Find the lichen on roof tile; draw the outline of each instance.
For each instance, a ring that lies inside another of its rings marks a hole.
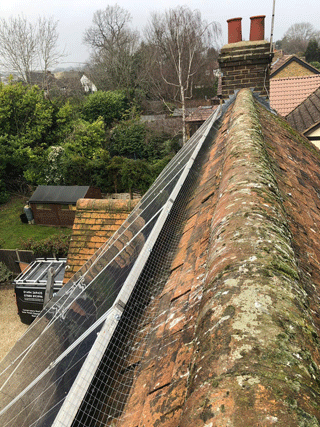
[[[112,199],[78,199],[76,207],[76,213],[71,242],[69,249],[67,263],[67,267],[64,279],[65,284],[114,233],[118,229],[128,216],[129,214],[137,204],[139,199],[130,200]],[[76,253],[78,256],[77,260],[73,259]]]
[[[201,174],[185,217],[194,219],[185,222],[185,229],[173,265],[177,265],[164,285],[159,328],[156,320],[147,337],[146,347],[153,348],[157,344],[155,362],[150,365],[148,358],[142,361],[119,426],[132,426],[129,421],[134,419],[134,426],[251,426],[284,425],[297,426],[305,425],[316,426],[320,423],[319,343],[320,245],[316,237],[320,230],[320,200],[315,190],[320,187],[319,154],[306,139],[293,130],[285,121],[267,111],[254,100],[250,91],[243,90],[225,115],[219,132],[203,164]],[[213,191],[204,204],[201,196],[204,191],[208,177],[213,177],[211,183]],[[176,336],[180,351],[160,343],[164,337],[172,340]],[[199,237],[206,228],[210,236],[201,241]],[[306,162],[310,167],[304,173]]]

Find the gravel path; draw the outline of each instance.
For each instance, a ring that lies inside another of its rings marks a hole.
[[[21,337],[28,327],[28,325],[23,324],[20,319],[17,313],[17,308],[15,298],[14,288],[13,284],[2,285],[1,283],[0,288],[0,361],[7,353],[13,346],[17,340]]]

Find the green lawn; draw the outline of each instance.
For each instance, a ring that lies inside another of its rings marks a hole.
[[[23,213],[23,208],[28,198],[13,197],[8,203],[0,206],[0,248],[5,249],[22,249],[21,242],[31,238],[37,240],[42,240],[52,236],[71,234],[72,230],[68,228],[61,228],[46,226],[23,224],[20,219],[20,214]]]

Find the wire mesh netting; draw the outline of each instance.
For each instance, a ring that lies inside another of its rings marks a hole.
[[[199,155],[183,186],[180,179],[195,152],[213,126],[213,121],[207,121],[167,166],[126,221],[114,235],[63,288],[49,303],[0,365],[0,426],[20,427],[69,426],[97,426],[112,425],[120,416],[124,406],[136,371],[142,358],[145,339],[142,332],[137,336],[137,331],[143,331],[143,326],[151,321],[154,297],[160,292],[169,272],[175,248],[181,235],[184,213],[201,163]],[[73,401],[66,397],[72,392],[79,394],[79,390],[74,390],[76,384],[81,387],[84,398],[80,407],[69,408]],[[159,227],[158,236],[148,253],[146,245],[162,217],[166,218],[163,227]],[[121,308],[122,317],[111,316],[115,303],[125,302]],[[168,201],[178,185],[179,189],[177,201],[168,210]],[[137,284],[133,273],[138,261],[141,265]],[[74,412],[76,416],[69,419],[60,411]],[[96,372],[88,374],[91,364],[99,366]],[[107,350],[101,344],[107,342]],[[162,215],[167,208],[168,215]]]

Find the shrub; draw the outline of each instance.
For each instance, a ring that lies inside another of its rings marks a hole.
[[[8,268],[3,262],[0,262],[0,283],[2,283],[6,282],[11,279],[13,274],[12,273]]]
[[[70,236],[61,235],[61,236],[50,237],[39,241],[31,238],[25,241],[21,242],[22,249],[29,250],[33,251],[36,257],[50,257],[54,255],[58,257],[67,257],[70,240]]]
[[[111,134],[109,151],[110,151],[111,156],[121,156],[126,157],[132,159],[139,159],[144,158],[146,129],[145,125],[136,119],[119,122],[121,123],[114,127]]]
[[[320,62],[316,61],[311,61],[310,64],[314,67],[320,70]]]
[[[124,93],[120,91],[109,91],[105,92],[101,91],[98,91],[88,96],[82,110],[83,116],[85,120],[92,123],[99,119],[101,116],[107,128],[116,120],[121,119],[123,115],[129,106],[128,101]]]

